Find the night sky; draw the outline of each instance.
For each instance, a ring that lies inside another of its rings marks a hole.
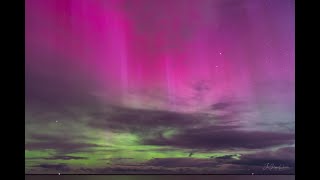
[[[169,174],[173,173],[190,174],[295,174],[295,115],[294,0],[26,0],[25,31],[26,56],[25,65],[25,127],[25,172],[29,174],[114,174],[136,173],[141,174]]]

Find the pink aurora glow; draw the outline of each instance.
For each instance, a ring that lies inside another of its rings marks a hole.
[[[43,75],[53,75],[57,73],[63,77],[80,83],[79,88],[89,88],[88,92],[107,102],[111,102],[132,107],[190,111],[204,110],[213,103],[225,98],[230,98],[248,102],[253,106],[266,103],[270,101],[276,102],[277,106],[292,111],[294,102],[294,19],[289,17],[293,17],[294,7],[289,6],[285,2],[274,5],[264,6],[270,1],[238,0],[238,6],[225,11],[227,1],[219,0],[212,1],[206,0],[152,0],[68,0],[60,1],[26,0],[26,67]],[[61,59],[44,59],[38,57],[49,56],[53,54]],[[290,84],[289,88],[283,88],[284,84]],[[278,8],[283,11],[273,10]]]

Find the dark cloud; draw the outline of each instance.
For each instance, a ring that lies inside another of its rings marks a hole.
[[[46,106],[52,110],[56,109],[60,109],[71,104],[76,104],[87,103],[91,101],[93,97],[88,94],[92,85],[91,81],[89,81],[86,75],[78,69],[72,68],[72,66],[70,59],[61,56],[49,49],[44,48],[40,50],[38,49],[34,52],[29,52],[26,57],[25,76],[25,94],[26,102],[28,105],[36,103],[41,103]]]
[[[71,136],[65,136],[65,134],[47,134],[33,133],[29,133],[29,138],[36,141],[43,141],[60,142],[66,142],[75,141],[73,140],[78,139],[90,141],[95,140],[94,138],[90,137],[80,134],[68,134]]]
[[[224,155],[226,156],[221,156],[214,158],[216,159],[220,160],[219,159],[223,160],[227,160],[234,159],[232,158],[236,155]]]
[[[94,170],[95,169],[89,168],[81,168],[79,169],[81,172],[88,173],[95,173]]]
[[[225,127],[215,126],[204,127],[206,128],[194,129],[188,129],[177,135],[170,138],[160,138],[146,139],[143,144],[152,145],[161,145],[177,147],[185,148],[214,150],[225,149],[256,149],[269,147],[286,144],[290,144],[294,143],[294,134],[275,132],[250,131],[246,131],[226,126]]]
[[[205,124],[208,118],[206,114],[192,114],[175,112],[167,111],[155,110],[139,109],[135,109],[120,107],[114,107],[108,112],[99,112],[91,113],[91,118],[87,125],[97,128],[119,130],[127,130],[138,131],[142,129],[147,130],[146,128],[154,128],[152,129],[160,127],[181,128],[188,127],[188,126]]]
[[[99,145],[87,143],[75,142],[69,137],[58,136],[41,134],[31,134],[29,139],[28,140],[25,145],[25,149],[28,150],[37,150],[52,149],[62,153],[73,152],[80,152],[88,149],[89,148],[98,147],[102,147]],[[32,141],[30,143],[30,140],[34,140]]]
[[[74,152],[81,152],[86,149],[94,147],[99,147],[98,145],[86,143],[82,143],[66,142],[53,142],[47,141],[49,142],[32,142],[25,144],[25,149],[28,150],[40,150],[51,149],[66,153],[69,152],[69,153]]]
[[[73,156],[55,156],[51,157],[45,158],[42,159],[53,160],[74,160],[85,159],[89,159],[87,157],[83,157]]]
[[[280,132],[248,131],[241,129],[241,126],[230,123],[239,114],[231,112],[238,108],[228,101],[222,101],[214,104],[214,108],[224,108],[230,110],[228,114],[220,115],[201,113],[183,113],[158,110],[135,109],[116,106],[107,106],[104,111],[98,109],[94,112],[88,111],[89,120],[82,122],[95,129],[129,132],[138,135],[142,145],[153,145],[178,149],[188,149],[204,151],[227,150],[255,150],[282,145],[294,143],[294,134]],[[83,167],[80,169],[73,169],[69,172],[90,173],[108,173],[112,174],[123,173],[184,173],[188,174],[201,173],[242,173],[247,174],[249,170],[253,170],[257,173],[268,173],[261,170],[265,164],[270,163],[283,166],[288,166],[289,168],[281,171],[280,173],[291,173],[294,168],[294,157],[289,157],[286,159],[279,158],[279,154],[286,156],[294,154],[294,149],[288,148],[283,148],[276,153],[266,152],[259,154],[242,155],[240,160],[236,160],[233,155],[227,155],[218,157],[210,156],[206,159],[199,159],[192,157],[188,157],[187,152],[185,158],[175,158],[153,159],[143,164],[137,163],[136,167],[130,166],[131,160],[126,158],[120,158],[108,159],[111,163],[113,167],[97,168],[99,169]],[[103,151],[103,147],[99,145],[79,142],[91,142],[89,141],[76,141],[83,140],[87,137],[72,135],[64,136],[57,134],[52,134],[54,135],[34,133],[29,132],[25,150],[38,150],[51,149],[56,150],[58,154],[55,156],[46,158],[46,160],[55,160],[86,159],[86,157],[80,157],[66,156],[65,153],[80,152],[93,152]],[[164,136],[163,133],[169,129],[179,130],[171,136]],[[112,153],[118,152],[115,149]],[[270,171],[271,174],[276,172]],[[106,149],[105,152],[110,151]]]
[[[230,107],[230,103],[224,102],[219,102],[217,103],[216,103],[212,105],[211,106],[212,109],[215,110],[223,110],[229,107]]]
[[[264,151],[253,153],[241,155],[240,157],[235,158],[235,155],[228,155],[216,157],[212,157],[207,159],[199,158],[158,158],[150,160],[144,165],[149,166],[153,166],[167,168],[171,168],[176,167],[183,168],[190,167],[192,173],[197,172],[195,168],[199,168],[203,169],[208,168],[210,173],[218,172],[221,173],[226,173],[249,174],[253,173],[258,174],[294,174],[295,169],[294,152],[294,147],[286,147],[273,151]]]
[[[195,126],[199,127],[214,123],[223,123],[223,126],[229,127],[231,123],[237,121],[241,118],[241,111],[249,112],[243,108],[239,102],[227,101],[216,102],[216,103],[212,105],[213,109],[223,109],[224,107],[224,112],[222,114],[213,112],[209,113],[205,112],[190,113],[162,110],[140,109],[131,108],[127,107],[113,106],[110,105],[106,106],[104,110],[98,110],[94,112],[88,112],[89,119],[87,123],[90,126],[94,128],[105,129],[111,129],[117,131],[130,131],[135,133],[143,131],[145,132],[158,130],[156,129],[161,128],[168,128],[187,129]]]
[[[295,148],[293,147],[283,147],[285,148],[280,148],[275,151],[264,151],[251,154],[242,155],[241,157],[241,161],[238,161],[235,163],[245,165],[243,164],[250,165],[259,165],[263,164],[264,165],[268,163],[272,163],[285,165],[291,167],[293,167],[295,162]]]
[[[295,148],[293,147],[286,147],[273,151],[263,151],[255,153],[247,154],[241,156],[240,160],[233,161],[232,164],[251,170],[255,170],[256,173],[265,174],[294,174],[295,172]]]
[[[150,166],[172,167],[213,167],[216,165],[216,162],[215,162],[210,159],[206,159],[188,158],[156,158],[154,159],[150,160],[144,165]]]
[[[55,155],[57,156],[47,157],[32,157],[30,158],[26,157],[26,159],[42,160],[75,160],[88,159],[88,157],[81,157],[75,156],[71,156]]]
[[[193,84],[193,89],[197,92],[209,91],[211,89],[210,87],[211,83],[208,81],[203,80],[199,81]]]
[[[38,165],[32,167],[37,167],[50,170],[54,170],[59,171],[66,172],[71,170],[71,168],[65,164],[41,164],[39,165]]]
[[[65,139],[69,137],[62,138],[64,137],[55,136],[46,134],[42,134],[34,133],[30,135],[30,138],[38,141],[50,141],[54,142],[61,141],[61,142],[67,140]]]
[[[229,124],[233,118],[238,114],[210,115],[203,113],[194,113],[192,114],[157,110],[135,109],[115,106],[109,106],[107,111],[100,111],[89,113],[90,118],[86,123],[93,128],[96,128],[104,130],[121,131],[134,133],[140,135],[143,144],[148,145],[170,146],[180,148],[203,149],[207,150],[228,149],[256,149],[294,143],[294,134],[290,133],[277,132],[253,131],[247,131],[240,129],[240,126]],[[34,135],[30,138],[37,140],[46,141],[44,142],[38,142],[28,143],[26,147],[34,149],[44,148],[67,149],[78,149],[94,147],[97,145],[82,143],[74,143],[66,137],[43,137],[46,135]],[[169,138],[163,137],[162,133],[169,128],[177,129],[178,133]],[[226,102],[215,103],[215,106],[220,108],[228,106]]]

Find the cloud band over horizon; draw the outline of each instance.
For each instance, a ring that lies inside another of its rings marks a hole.
[[[118,0],[26,0],[25,33],[26,40],[25,81],[25,94],[26,104],[25,113],[26,131],[25,153],[26,173],[33,174],[204,174],[295,174],[295,113],[294,0]]]

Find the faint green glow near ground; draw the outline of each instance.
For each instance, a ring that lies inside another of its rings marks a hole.
[[[69,153],[62,153],[54,149],[38,150],[25,150],[26,164],[26,171],[34,166],[42,164],[65,164],[75,168],[81,167],[92,168],[99,168],[122,164],[138,164],[143,163],[155,158],[209,158],[212,156],[217,157],[226,155],[225,153],[209,152],[197,152],[192,155],[192,157],[188,157],[192,150],[184,149],[179,149],[171,147],[145,145],[141,144],[141,140],[138,135],[127,133],[113,133],[109,132],[107,133],[98,131],[90,135],[94,134],[95,140],[89,143],[100,145],[97,147],[93,147],[84,151]],[[68,156],[83,157],[87,159],[72,159],[68,160],[56,159],[47,159],[55,156]],[[171,130],[164,131],[162,135],[166,138],[170,138],[178,132],[176,130],[170,129]]]

